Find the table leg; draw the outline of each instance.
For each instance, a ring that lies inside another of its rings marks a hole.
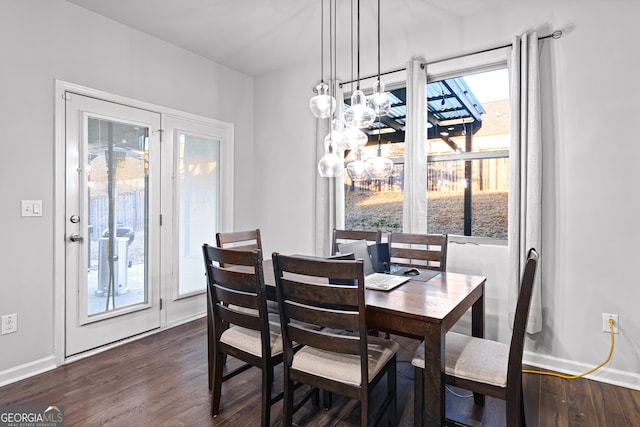
[[[482,296],[473,304],[472,309],[472,336],[482,338],[484,337],[484,283],[483,288]],[[476,405],[484,406],[485,400],[485,395],[478,393],[473,393],[474,397],[474,401]]]
[[[428,323],[425,329],[425,367],[423,379],[424,401],[423,421],[425,426],[436,426],[445,425],[445,381],[444,377],[445,367],[445,337],[439,324]]]
[[[484,338],[484,285],[482,285],[483,289],[482,295],[480,297],[472,306],[472,336],[477,337]]]

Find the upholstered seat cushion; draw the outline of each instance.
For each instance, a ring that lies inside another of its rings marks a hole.
[[[360,359],[358,355],[349,355],[327,351],[307,346],[303,346],[294,356],[292,368],[317,376],[344,383],[357,386],[361,385],[360,364]],[[369,382],[383,368],[386,363],[397,351],[399,346],[395,341],[373,337],[368,337],[368,368]]]
[[[221,334],[220,341],[244,351],[262,357],[261,337],[259,331],[245,328],[240,326],[230,325],[232,326]],[[271,313],[269,317],[270,332],[271,354],[274,355],[281,353],[283,350],[283,344],[279,322],[279,318]]]
[[[509,346],[503,343],[485,339],[477,338],[449,331],[446,336],[446,374],[460,378],[494,385],[500,387],[506,387],[508,363]],[[414,354],[412,364],[417,367],[424,369],[424,342],[422,342]]]

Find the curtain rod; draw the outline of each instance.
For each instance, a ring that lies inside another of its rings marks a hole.
[[[505,48],[512,46],[512,42],[504,45],[494,47],[472,52],[462,54],[450,57],[440,59],[429,62],[421,63],[421,68],[430,65],[442,62],[461,58],[477,54],[489,52]],[[563,33],[561,30],[557,30],[545,36],[538,37],[538,40],[549,39],[558,39],[562,37]],[[385,75],[391,74],[403,71],[406,71],[406,67],[396,69],[380,73],[380,76]],[[360,79],[360,80],[364,80],[373,78],[378,77],[378,74],[374,74],[376,75],[367,76]],[[355,82],[357,80],[353,80],[349,81],[341,82],[341,86]]]

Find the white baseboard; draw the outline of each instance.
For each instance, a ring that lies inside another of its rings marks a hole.
[[[203,313],[197,313],[177,319],[173,319],[167,322],[162,329],[167,329],[181,325],[198,319],[204,317],[206,317],[206,312],[201,312]]]
[[[47,357],[20,365],[0,372],[0,387],[48,371],[56,368],[55,357],[52,355]]]
[[[594,367],[583,363],[531,352],[525,351],[523,357],[523,364],[569,375],[578,375],[588,371]],[[640,374],[631,372],[623,371],[604,366],[585,377],[592,380],[606,383],[637,390],[640,390]]]
[[[20,365],[0,372],[0,387],[13,383],[56,368],[56,360],[54,354],[47,357]],[[207,313],[196,313],[196,314],[172,321],[161,328],[115,343],[68,358],[64,363],[67,363],[94,355],[114,347],[122,345],[139,339],[189,322],[204,317]]]

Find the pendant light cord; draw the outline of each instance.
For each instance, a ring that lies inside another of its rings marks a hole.
[[[360,0],[357,0],[357,87],[356,85],[357,90],[360,90]]]
[[[380,0],[378,0],[377,4],[378,8],[378,23],[377,21],[378,27],[377,35],[378,41],[377,39],[378,45],[378,81],[380,84],[380,63],[381,59],[380,50]],[[381,131],[382,127],[381,122],[381,116],[378,116],[378,152],[378,156],[381,156]]]
[[[382,127],[381,124],[381,116],[378,116],[378,144],[377,155],[381,157],[381,132],[380,132]]]
[[[351,62],[350,60],[351,76],[351,90],[353,93],[354,71],[353,63],[354,53],[353,29],[353,0],[350,0],[350,50],[351,56],[350,54]]]
[[[333,83],[333,95],[335,99],[337,92],[337,87],[338,89],[337,82],[337,1],[333,0],[334,2],[334,14],[333,39],[333,65],[331,78]]]
[[[321,36],[321,40],[320,47],[321,53],[320,58],[321,56],[321,62],[320,66],[321,70],[321,83],[325,82],[324,81],[324,0],[321,0],[321,30],[320,32]]]
[[[380,81],[380,77],[381,69],[380,64],[381,60],[381,56],[380,51],[381,51],[380,46],[380,39],[381,41],[380,34],[380,30],[381,24],[380,26],[381,21],[380,14],[381,16],[380,9],[380,0],[378,0],[377,4],[378,8],[378,18],[377,22],[378,26],[377,38],[378,38],[377,42],[378,42],[378,72],[378,81]]]
[[[333,42],[333,32],[334,24],[333,20],[334,10],[334,0],[329,0],[329,32],[330,52],[329,56],[330,66],[330,82],[333,90],[331,91],[330,96],[335,96],[335,79],[332,79],[331,73],[333,72]],[[329,132],[329,145],[328,150],[330,153],[333,152],[332,127],[332,116],[331,111],[328,116]]]

